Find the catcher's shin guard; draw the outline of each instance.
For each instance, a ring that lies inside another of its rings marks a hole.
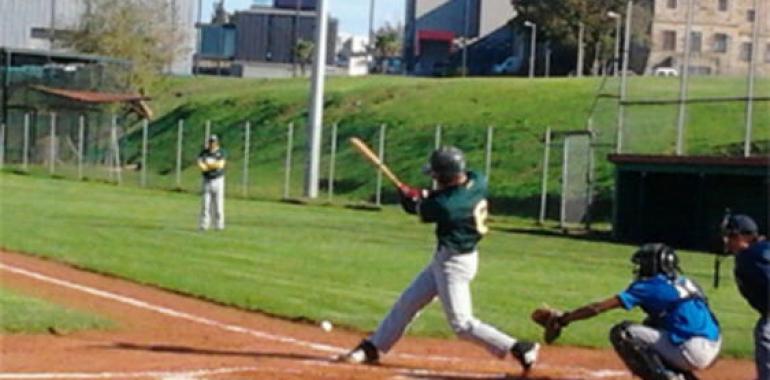
[[[682,379],[680,374],[666,367],[659,355],[650,349],[646,343],[637,340],[629,333],[628,328],[633,322],[625,321],[614,326],[610,332],[610,340],[615,350],[625,364],[632,373],[644,380],[678,380]]]

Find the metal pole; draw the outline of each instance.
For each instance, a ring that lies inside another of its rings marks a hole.
[[[78,162],[77,167],[78,175],[78,179],[81,180],[83,179],[83,171],[84,149],[85,123],[85,116],[81,114],[79,118],[78,131]]]
[[[578,51],[577,62],[576,75],[579,79],[583,77],[584,63],[584,48],[583,44],[584,36],[584,26],[583,22],[579,22],[578,41]]]
[[[289,199],[292,162],[293,140],[294,130],[294,126],[293,122],[288,124],[287,139],[287,144],[285,164],[285,171],[284,186],[283,199]]]
[[[570,140],[568,137],[564,139],[563,151],[561,187],[560,219],[560,226],[562,229],[566,228],[566,199],[567,195],[566,193],[568,181],[569,144]]]
[[[49,150],[49,174],[54,175],[55,173],[55,162],[56,148],[55,144],[56,134],[56,113],[52,112],[50,115],[50,127]]]
[[[540,212],[538,221],[540,225],[544,224],[546,215],[547,201],[547,189],[548,175],[549,161],[551,138],[551,128],[547,127],[545,134],[544,152],[543,161],[543,172],[541,182],[541,191]]]
[[[491,177],[491,171],[493,140],[493,133],[494,127],[488,125],[487,130],[486,138],[485,157],[485,173],[487,178],[488,184]]]
[[[436,125],[435,133],[434,146],[434,150],[438,150],[441,146],[442,142],[442,126],[440,125]],[[438,185],[437,181],[433,180],[432,183],[432,189],[437,189]]]
[[[535,66],[536,44],[536,31],[537,25],[529,21],[524,21],[524,25],[531,28],[530,54],[529,61],[529,78],[534,78]]]
[[[619,49],[620,51],[621,29],[621,19],[620,15],[617,15],[616,20],[615,46],[614,47],[613,70],[613,75],[616,79],[618,76],[619,64],[620,54]]]
[[[56,0],[51,0],[51,14],[50,18],[49,41],[49,51],[52,51],[54,49],[55,41],[56,17]]]
[[[547,45],[545,53],[545,77],[548,78],[550,77],[551,55],[552,53],[550,46],[550,41]]]
[[[0,123],[0,169],[2,169],[4,165],[5,153],[5,145],[6,127],[5,123]]]
[[[332,126],[331,140],[330,155],[329,167],[328,190],[328,200],[331,201],[333,196],[334,191],[335,171],[336,158],[337,142],[337,130],[338,126],[336,122]]]
[[[147,167],[148,139],[148,135],[149,123],[148,119],[144,119],[142,127],[142,140],[141,163],[141,174],[140,181],[141,187],[146,187],[147,181]]]
[[[589,136],[588,159],[588,163],[587,184],[588,186],[586,198],[586,207],[587,213],[585,219],[585,229],[591,231],[593,197],[594,175],[594,137],[593,129],[592,127],[588,130],[591,132]]]
[[[462,63],[462,76],[465,77],[467,76],[467,70],[468,48],[469,29],[470,9],[470,0],[466,0],[464,6],[464,29],[463,40]]]
[[[117,116],[113,115],[112,122],[111,132],[114,161],[113,169],[116,174],[117,184],[121,184],[122,180],[122,168],[120,156],[119,144],[117,134]]]
[[[23,148],[22,167],[24,171],[28,171],[29,151],[29,138],[30,120],[30,116],[28,112],[24,114],[23,139]]]
[[[305,187],[304,196],[313,199],[318,197],[320,161],[321,157],[321,138],[323,118],[323,104],[327,48],[327,8],[328,0],[318,0],[315,46],[315,60],[314,64],[309,119],[309,124],[307,129],[308,155],[305,176]]]
[[[202,29],[201,31],[202,23],[202,0],[198,0],[197,18],[196,31],[196,44],[197,50],[193,56],[194,60],[193,65],[193,75],[198,75],[198,67],[200,63],[200,55],[202,51]]]
[[[181,176],[182,156],[183,134],[184,123],[184,119],[180,119],[178,122],[177,141],[176,164],[176,187],[181,189]]]
[[[627,4],[625,24],[623,55],[621,78],[621,84],[619,101],[619,105],[617,125],[616,146],[616,153],[622,153],[623,136],[625,107],[624,103],[626,99],[627,89],[627,76],[630,45],[630,38],[633,4],[633,0],[628,0]]]
[[[378,151],[378,157],[380,162],[384,162],[385,146],[385,139],[386,125],[381,123],[379,132]],[[375,202],[377,206],[381,206],[382,188],[382,171],[377,169],[376,192],[376,200]]]
[[[694,11],[694,7],[696,0],[689,0],[687,9],[684,51],[684,60],[681,69],[679,95],[679,102],[677,126],[676,155],[683,155],[684,131],[686,115],[686,102],[688,95],[688,87],[691,41],[691,34]]]
[[[204,145],[206,145],[211,134],[211,121],[209,120],[207,120],[205,124],[204,137]]]
[[[753,126],[753,107],[754,87],[757,59],[759,48],[759,27],[763,19],[764,11],[759,9],[759,4],[758,0],[753,0],[754,15],[754,23],[752,31],[752,37],[750,62],[748,80],[748,84],[746,108],[746,120],[744,142],[744,156],[748,158],[751,154],[752,126]]]
[[[369,49],[374,50],[375,44],[374,18],[375,14],[375,0],[370,0],[369,15],[369,42],[368,40]]]
[[[245,131],[244,152],[243,165],[242,188],[242,194],[245,198],[248,194],[248,183],[249,169],[250,147],[250,128],[251,126],[249,120],[245,124]]]

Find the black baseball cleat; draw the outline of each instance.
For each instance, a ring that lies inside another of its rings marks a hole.
[[[341,362],[355,364],[377,364],[379,361],[379,354],[377,349],[369,340],[363,340],[359,345],[349,352],[338,357],[336,361]]]
[[[537,360],[539,352],[540,346],[538,343],[536,343],[525,341],[518,341],[510,350],[513,356],[520,364],[523,368],[525,372],[529,371],[534,365]]]

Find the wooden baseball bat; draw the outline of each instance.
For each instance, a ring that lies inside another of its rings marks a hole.
[[[356,137],[351,137],[349,141],[362,155],[366,159],[382,172],[392,183],[398,187],[401,187],[403,184],[398,178],[388,167],[388,166],[381,162],[378,156],[360,139]]]

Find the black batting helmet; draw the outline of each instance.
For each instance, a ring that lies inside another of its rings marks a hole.
[[[464,172],[466,168],[466,162],[463,152],[459,149],[453,146],[443,146],[432,153],[428,162],[423,169],[424,172],[434,177],[438,182],[446,182],[450,181],[459,174]]]
[[[675,278],[681,270],[679,266],[679,260],[674,250],[670,247],[661,243],[649,243],[641,246],[632,256],[631,261],[635,266],[635,273],[638,278],[643,278],[652,277],[662,273],[671,278]]]

